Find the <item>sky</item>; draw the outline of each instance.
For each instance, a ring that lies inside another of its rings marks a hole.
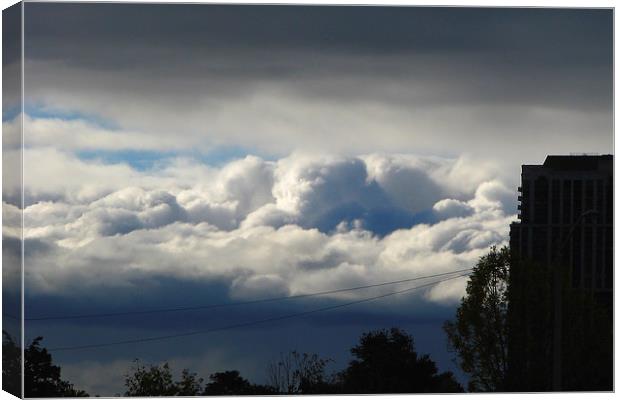
[[[612,153],[612,10],[471,8],[25,3],[24,207],[26,318],[119,312],[224,303],[312,293],[426,276],[472,267],[492,246],[507,245],[510,222],[515,220],[520,164],[542,163],[547,154]],[[413,335],[418,351],[431,354],[442,370],[453,370],[463,382],[466,378],[453,362],[441,324],[452,317],[466,286],[465,276],[405,294],[322,313],[238,329],[146,343],[52,352],[65,377],[92,394],[109,395],[123,392],[123,374],[135,358],[154,363],[169,361],[177,371],[187,367],[203,375],[234,368],[254,382],[264,382],[267,362],[290,350],[312,352],[334,359],[333,369],[344,368],[361,333],[399,325]],[[310,298],[216,309],[67,320],[26,321],[26,340],[42,335],[48,349],[205,330],[355,301],[434,281],[427,280]],[[19,223],[19,179],[3,179],[4,255],[17,257],[12,223]],[[7,132],[19,132],[20,114],[10,112],[11,99],[4,99],[3,128]],[[20,143],[5,133],[4,158],[18,160]],[[19,67],[19,58],[8,52],[3,65],[8,72]]]

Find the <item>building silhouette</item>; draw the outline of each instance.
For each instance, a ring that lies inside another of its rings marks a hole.
[[[590,155],[566,156],[550,155],[542,165],[522,165],[521,184],[519,188],[519,221],[511,224],[510,231],[510,245],[513,252],[522,258],[546,265],[560,265],[568,270],[570,282],[573,288],[591,289],[606,303],[611,301],[613,286],[613,155],[594,156]]]

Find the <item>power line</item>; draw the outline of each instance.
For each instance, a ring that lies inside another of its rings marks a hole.
[[[384,286],[415,281],[424,279],[450,275],[472,270],[472,268],[465,269],[431,275],[369,285],[304,294],[289,296],[276,297],[238,302],[203,305],[196,306],[178,307],[147,310],[101,313],[84,314],[60,316],[45,316],[29,318],[24,318],[27,321],[65,320],[93,318],[101,318],[130,315],[177,312],[204,309],[211,309],[262,303],[304,298],[364,289]]]
[[[396,295],[431,286],[442,282],[470,275],[472,273],[467,273],[446,278],[433,282],[393,292],[340,304],[297,313],[283,315],[269,318],[234,324],[208,329],[175,334],[133,339],[111,342],[92,344],[51,348],[48,351],[65,351],[87,349],[106,347],[118,345],[130,344],[157,341],[175,338],[192,336],[247,327],[260,324],[279,321],[332,310],[358,304],[372,301]]]

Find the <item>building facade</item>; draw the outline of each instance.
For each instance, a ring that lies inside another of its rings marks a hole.
[[[519,221],[511,224],[510,231],[510,245],[513,252],[522,258],[547,265],[561,265],[569,269],[569,278],[573,287],[593,290],[604,297],[609,297],[613,289],[613,155],[594,156],[586,155],[577,156],[548,156],[542,165],[523,165],[519,190]]]

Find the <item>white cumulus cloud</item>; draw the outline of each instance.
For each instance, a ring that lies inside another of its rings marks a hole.
[[[506,244],[509,222],[515,217],[509,213],[510,191],[498,181],[479,175],[457,185],[449,176],[462,160],[399,156],[368,155],[359,157],[294,154],[273,162],[250,156],[232,161],[220,167],[212,167],[187,159],[175,159],[155,170],[138,171],[125,164],[107,164],[82,160],[67,153],[42,149],[27,150],[28,157],[44,156],[56,173],[74,168],[78,173],[55,176],[44,170],[31,171],[25,190],[33,196],[24,211],[25,237],[41,248],[27,256],[28,288],[35,292],[58,293],[69,290],[87,293],[95,288],[147,286],[151,277],[167,276],[178,279],[227,282],[232,298],[251,298],[314,292],[435,274],[470,267],[492,246]],[[376,208],[405,215],[426,210],[432,212],[435,219],[424,223],[411,222],[380,234],[369,228]],[[463,282],[439,285],[424,297],[429,301],[442,302],[458,300],[464,288]],[[379,293],[384,287],[362,293],[337,294],[350,297]],[[321,229],[326,220],[334,229]]]

